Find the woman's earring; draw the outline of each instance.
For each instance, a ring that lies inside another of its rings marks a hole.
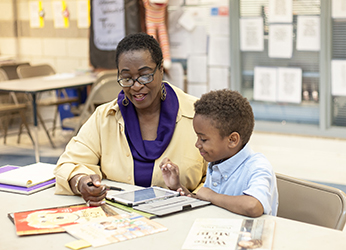
[[[164,101],[165,101],[167,94],[166,89],[164,84],[162,82],[161,87],[161,100]]]
[[[126,107],[127,105],[128,107],[129,102],[127,98],[126,99],[126,95],[125,95],[123,100],[122,101],[122,105]]]

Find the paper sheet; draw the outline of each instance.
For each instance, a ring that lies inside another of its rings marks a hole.
[[[297,39],[296,48],[297,50],[310,51],[319,51],[320,49],[320,17],[316,16],[298,16],[297,21]]]
[[[224,67],[209,67],[209,90],[228,89],[230,88],[229,83],[229,69]]]
[[[178,62],[173,62],[171,68],[169,69],[169,73],[170,77],[167,79],[170,83],[179,88],[183,90],[184,90],[184,70],[182,64]]]
[[[207,55],[205,54],[203,55],[191,55],[188,57],[187,64],[187,78],[188,82],[202,83],[206,83],[207,81]]]
[[[332,60],[331,63],[331,74],[332,86],[331,91],[333,96],[346,96],[346,60]]]
[[[228,6],[220,6],[218,7],[214,7],[210,8],[210,27],[212,27],[210,30],[210,34],[211,36],[216,35],[226,35],[228,36],[230,31],[229,24],[229,10]]]
[[[292,11],[293,5],[292,0],[269,0],[268,7],[268,22],[271,23],[292,23],[293,18],[293,14]]]
[[[30,22],[30,27],[33,28],[42,28],[44,25],[44,18],[39,15],[42,10],[42,1],[30,1],[29,4]]]
[[[275,102],[276,101],[277,81],[277,69],[274,67],[255,67],[254,72],[254,100]]]
[[[346,18],[346,1],[344,0],[333,0],[331,1],[332,7],[332,18]]]
[[[188,83],[187,88],[187,93],[196,97],[199,98],[208,91],[207,88],[207,84],[205,83]]]
[[[256,17],[254,18],[241,18],[240,21],[240,49],[243,51],[263,51],[264,49],[264,40],[263,35],[264,31],[263,24],[263,18],[261,17]]]
[[[196,54],[206,54],[207,52],[207,32],[205,27],[200,25],[197,25],[191,33],[190,38],[191,36],[191,53]]]
[[[90,10],[90,1],[88,0],[78,0],[77,3],[77,22],[78,28],[89,28],[90,24],[90,14],[89,16]]]
[[[211,36],[209,41],[209,45],[208,64],[211,66],[230,66],[230,61],[229,48],[230,46],[229,41],[229,37],[227,36]]]
[[[278,84],[277,91],[277,102],[301,103],[302,91],[302,69],[300,68],[287,68],[279,67],[277,70],[277,79]]]
[[[293,25],[289,24],[278,24],[272,25],[274,24],[270,25],[269,26],[269,34],[268,51],[269,57],[274,58],[290,58],[292,57],[293,49]]]
[[[23,167],[0,174],[0,183],[4,184],[20,186],[25,187],[30,187],[35,185],[46,181],[55,178],[54,174],[53,172],[56,166],[55,164],[43,163],[37,163],[29,165]]]

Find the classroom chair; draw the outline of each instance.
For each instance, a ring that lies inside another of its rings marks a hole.
[[[342,191],[336,188],[300,179],[277,173],[276,174],[278,191],[279,195],[279,204],[277,216],[285,218],[330,228],[339,230],[343,230],[346,220],[346,194]]]
[[[74,132],[74,136],[78,132],[80,128],[86,121],[99,105],[111,101],[117,97],[119,93],[122,89],[120,85],[119,85],[117,81],[117,77],[109,77],[103,80],[92,88],[90,93],[87,98],[80,115],[79,116],[64,118],[61,125],[65,128],[71,128]]]
[[[34,143],[33,138],[32,138],[28,124],[26,120],[27,105],[22,103],[20,104],[18,101],[14,92],[9,92],[11,93],[6,93],[6,95],[2,95],[0,109],[0,125],[3,131],[4,140],[4,144],[6,144],[6,141],[8,132],[8,128],[11,120],[18,114],[21,119],[18,136],[18,140],[17,142],[19,143],[21,132],[22,134],[22,128],[24,125],[26,129],[29,136],[33,143]],[[4,81],[8,80],[7,74],[4,70],[0,68],[0,81]]]
[[[45,100],[38,98],[38,104],[37,102],[38,107],[51,106],[55,106],[55,111],[53,121],[52,135],[54,136],[59,111],[58,109],[59,105],[68,104],[79,102],[79,97],[69,97],[65,89],[63,89],[58,91],[56,98],[52,99]],[[40,64],[38,65],[24,65],[17,67],[17,71],[19,78],[26,78],[42,76],[48,76],[56,74],[55,70],[48,64]],[[38,119],[42,126],[53,148],[55,148],[55,146],[42,117],[38,110],[37,115]],[[31,99],[31,95],[29,98]]]

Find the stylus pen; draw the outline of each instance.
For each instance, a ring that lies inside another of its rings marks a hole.
[[[120,191],[124,191],[124,189],[117,187],[105,185],[102,186],[105,186],[107,190],[113,190]],[[90,186],[94,186],[93,182],[88,182],[87,185]]]

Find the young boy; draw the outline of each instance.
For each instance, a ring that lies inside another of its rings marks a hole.
[[[265,214],[276,215],[278,204],[278,195],[275,175],[271,165],[264,155],[258,153],[254,153],[247,144],[253,131],[254,125],[254,116],[249,102],[237,92],[225,89],[225,90],[212,91],[206,94],[202,95],[201,99],[195,102],[195,115],[193,121],[193,126],[198,138],[195,146],[199,149],[200,153],[209,164],[206,180],[203,187],[198,190],[196,194],[189,193],[189,190],[180,184],[179,175],[179,168],[167,158],[162,161],[160,165],[165,183],[169,189],[180,191],[181,194],[191,196],[200,199],[209,201],[213,204],[226,209],[232,212],[251,217],[257,217]]]

